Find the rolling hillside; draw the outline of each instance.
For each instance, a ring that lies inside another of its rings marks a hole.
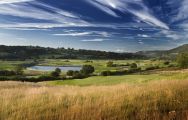
[[[34,46],[5,46],[1,45],[0,48],[0,59],[5,59],[3,60],[12,59],[42,59],[40,58],[45,59],[123,59],[138,59],[145,58],[145,56],[134,53],[122,53],[108,52],[102,51],[88,50],[84,50],[82,49],[76,50],[72,48],[64,49],[66,48],[49,48]]]
[[[149,51],[142,51],[136,53],[142,55],[149,57],[153,57],[164,58],[171,58],[175,57],[178,53],[188,52],[188,44],[185,44],[183,45],[173,49],[167,50],[163,50]]]

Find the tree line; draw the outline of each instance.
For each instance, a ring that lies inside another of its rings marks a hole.
[[[143,55],[142,55],[134,53],[119,53],[102,51],[92,50],[88,50],[80,49],[76,50],[72,48],[64,49],[66,48],[52,48],[46,47],[48,48],[36,46],[5,46],[1,45],[0,48],[0,59],[3,60],[16,60],[35,59],[118,59],[122,60],[127,59],[140,59],[147,58]]]

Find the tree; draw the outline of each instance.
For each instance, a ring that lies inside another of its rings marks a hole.
[[[110,76],[112,74],[111,71],[102,71],[101,74],[103,76]]]
[[[61,73],[61,69],[60,68],[56,68],[55,71],[56,72],[60,74]]]
[[[169,61],[165,61],[164,64],[165,65],[169,65],[171,63]]]
[[[81,73],[85,75],[89,75],[93,73],[95,70],[95,68],[91,65],[84,65],[81,70]]]
[[[106,64],[107,67],[113,67],[113,61],[108,61]]]
[[[180,53],[177,57],[177,62],[180,68],[185,68],[183,69],[188,68],[188,53]]]
[[[56,67],[55,72],[54,70],[51,74],[52,77],[59,77],[61,73],[61,69],[57,68]]]
[[[135,69],[138,67],[136,63],[132,63],[130,66],[130,68]]]
[[[24,71],[24,70],[23,66],[19,65],[17,66],[16,66],[15,70],[17,75],[23,75]]]
[[[74,71],[72,70],[68,70],[70,71],[67,71],[66,75],[67,73],[67,76],[73,76],[74,75]]]

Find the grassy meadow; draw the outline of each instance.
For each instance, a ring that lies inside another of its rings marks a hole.
[[[183,80],[187,80],[188,78],[188,71],[186,70],[177,70],[175,71],[155,71],[150,73],[136,74],[130,75],[112,76],[95,76],[83,79],[67,80],[63,81],[61,80],[46,82],[49,85],[63,85],[80,86],[91,86],[96,85],[94,86],[109,85],[113,85],[126,83],[133,84],[142,84],[147,83],[153,81],[168,80],[166,81],[175,80],[179,80],[179,81]]]
[[[1,82],[0,91],[1,96],[0,97],[0,119],[3,120],[66,120],[147,120],[171,120],[175,119],[180,120],[187,120],[188,116],[188,80],[183,80],[181,81],[157,81],[144,84],[122,84],[110,86],[95,86],[83,87],[73,86],[61,86],[55,87],[36,84],[27,83]]]
[[[24,82],[16,82],[10,81],[0,82],[0,120],[188,120],[188,71],[186,68],[185,70],[170,68],[166,65],[165,65],[163,60],[116,60],[112,61],[117,65],[113,67],[107,67],[106,64],[109,60],[94,60],[90,61],[80,60],[57,60],[47,59],[40,62],[38,65],[47,66],[81,66],[86,64],[94,66],[95,68],[94,76],[82,79],[58,80],[34,83]],[[126,64],[130,64],[135,63],[144,70],[147,66],[160,66],[160,69],[125,75],[103,76],[97,75],[102,71],[107,70],[114,71],[127,69]],[[30,61],[0,61],[1,69],[14,70],[16,65],[26,63]],[[37,76],[45,74],[49,74],[49,72],[41,71],[37,71],[25,69],[23,74],[26,76]],[[175,65],[175,62],[169,63]],[[66,73],[62,72],[62,76]]]

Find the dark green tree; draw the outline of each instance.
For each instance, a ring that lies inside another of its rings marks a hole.
[[[177,62],[180,68],[184,68],[182,69],[188,68],[188,53],[180,53],[177,57]]]
[[[132,63],[130,66],[130,68],[135,69],[138,67],[136,63]]]
[[[67,73],[67,76],[73,76],[74,75],[74,71],[72,70],[68,70],[70,71],[67,71],[66,75]]]
[[[113,65],[113,61],[108,61],[106,64],[107,67],[113,67],[114,63]]]
[[[89,75],[93,73],[95,70],[95,68],[91,65],[84,65],[81,70],[81,73],[85,75]]]
[[[55,72],[54,70],[51,74],[52,77],[59,77],[61,73],[61,69],[57,68],[56,67]]]

